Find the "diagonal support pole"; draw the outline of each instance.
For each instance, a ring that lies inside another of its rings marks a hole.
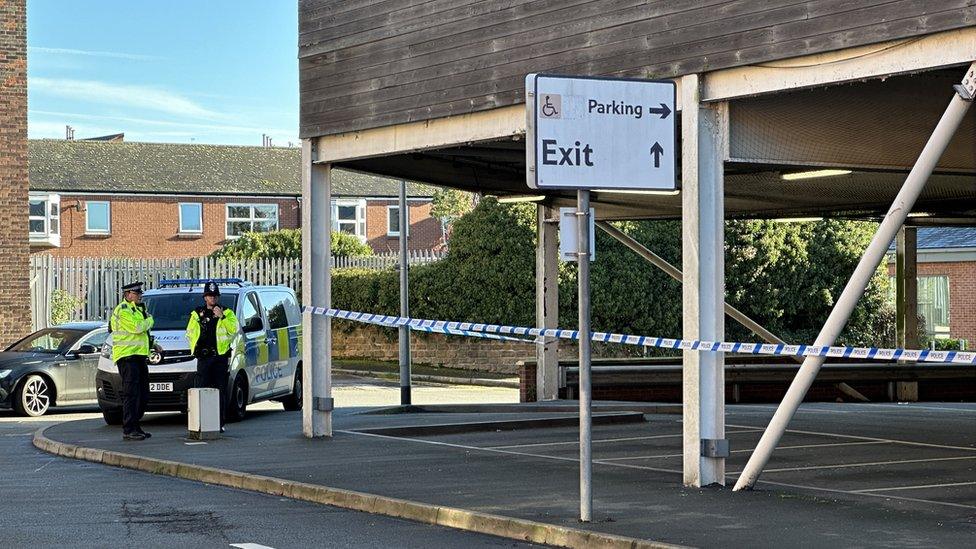
[[[813,346],[828,346],[834,343],[868,284],[875,270],[884,257],[890,244],[904,223],[930,176],[970,107],[976,87],[976,62],[969,69],[962,85],[955,87],[956,93],[929,139],[847,284],[837,301]],[[765,467],[795,413],[815,379],[824,361],[824,357],[811,356],[806,358],[734,487],[734,491],[752,488]]]
[[[682,271],[662,258],[633,238],[615,227],[607,221],[597,221],[596,225],[607,234],[629,248],[677,281],[682,282]],[[724,302],[724,311],[726,315],[734,319],[768,343],[777,344],[786,344],[786,342],[754,320],[728,303]],[[869,399],[852,387],[845,383],[838,383],[837,388],[843,393],[857,400],[869,403]],[[802,357],[790,357],[795,361],[802,362]]]

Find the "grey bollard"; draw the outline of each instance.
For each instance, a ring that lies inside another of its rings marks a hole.
[[[188,408],[188,438],[195,440],[214,440],[219,438],[220,420],[220,405],[219,390],[212,388],[190,388],[188,392],[187,402]]]

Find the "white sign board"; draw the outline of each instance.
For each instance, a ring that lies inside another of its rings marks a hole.
[[[527,182],[530,188],[668,190],[676,190],[676,142],[675,83],[670,81],[659,81],[560,76],[529,73],[526,78],[527,134],[526,146]]]
[[[576,208],[559,208],[559,235],[560,259],[569,262],[576,262],[578,257],[578,218]],[[591,262],[595,260],[595,210],[591,207],[589,218],[589,253]]]

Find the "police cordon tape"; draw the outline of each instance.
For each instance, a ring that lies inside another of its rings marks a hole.
[[[746,354],[784,356],[816,356],[870,360],[900,360],[937,363],[976,364],[976,352],[894,349],[866,347],[826,346],[703,341],[699,340],[688,340],[598,332],[592,332],[592,341],[679,350],[692,350]],[[418,319],[318,307],[304,306],[304,312],[340,319],[387,327],[406,326],[413,330],[429,333],[474,337],[531,343],[536,341],[511,336],[552,337],[562,339],[579,340],[579,332],[574,330],[533,328],[464,322]]]

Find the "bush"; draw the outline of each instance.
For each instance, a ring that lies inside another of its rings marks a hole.
[[[964,339],[950,338],[938,338],[933,340],[933,344],[934,350],[940,351],[963,350],[969,349],[969,342]]]
[[[733,221],[726,227],[726,300],[790,343],[812,343],[873,234],[874,224],[843,221],[780,224],[768,221]],[[410,268],[411,317],[528,326],[535,325],[535,207],[531,204],[504,205],[486,197],[473,211],[456,221],[447,257],[439,262]],[[591,267],[592,326],[595,330],[670,337],[681,337],[681,284],[674,280],[601,231],[597,232],[596,260]],[[333,304],[340,308],[386,314],[399,312],[397,271],[340,270],[333,274]],[[893,333],[893,310],[884,304],[889,279],[880,267],[838,341],[850,345],[887,345]],[[674,265],[681,267],[681,223],[676,221],[618,222],[619,228]],[[559,276],[560,306],[559,327],[577,328],[577,281],[575,264],[562,263]],[[726,321],[727,340],[760,341],[731,318]]]
[[[267,233],[247,233],[241,237],[229,242],[213,253],[210,257],[231,259],[301,258],[302,250],[302,237],[300,229],[284,229]],[[336,256],[359,256],[372,255],[372,249],[353,235],[332,231],[331,237],[332,254]]]
[[[72,319],[72,314],[80,308],[83,304],[85,300],[80,299],[61,289],[57,289],[52,292],[50,303],[50,320],[53,325],[58,325],[67,322]]]

